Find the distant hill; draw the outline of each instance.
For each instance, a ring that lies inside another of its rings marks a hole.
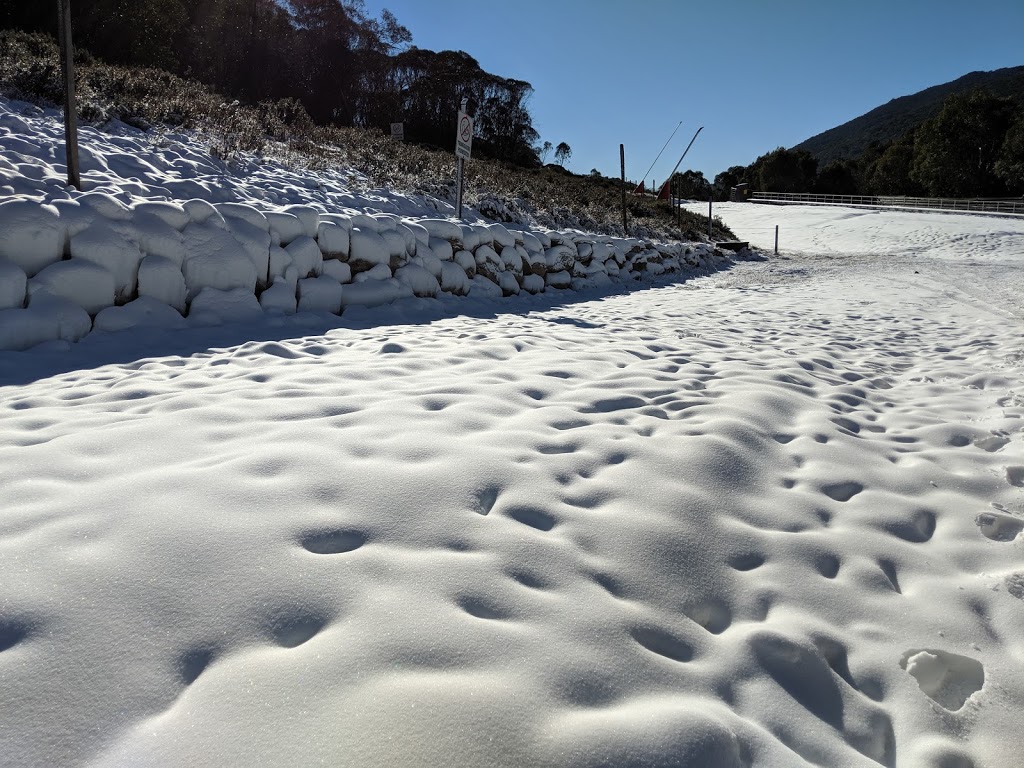
[[[872,141],[890,141],[900,138],[908,131],[937,114],[945,98],[954,93],[986,88],[998,96],[1010,97],[1024,105],[1024,65],[987,72],[973,72],[951,82],[931,87],[914,94],[897,98],[855,119],[810,138],[792,148],[807,151],[817,158],[820,168],[837,159],[859,157]]]

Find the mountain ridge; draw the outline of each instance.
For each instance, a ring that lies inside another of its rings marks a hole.
[[[885,142],[894,141],[938,113],[944,100],[951,94],[986,88],[996,95],[1009,97],[1024,105],[1024,65],[988,71],[970,72],[955,80],[927,88],[912,94],[895,98],[847,122],[811,137],[796,145],[791,149],[807,151],[818,159],[820,168],[835,160],[858,158],[873,141]]]

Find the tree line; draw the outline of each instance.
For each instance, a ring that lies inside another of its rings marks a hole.
[[[448,149],[454,142],[454,130],[461,99],[470,98],[478,107],[474,152],[523,166],[538,166],[542,149],[527,106],[533,90],[530,83],[487,73],[471,55],[461,51],[431,51],[413,46],[411,33],[386,9],[377,19],[368,14],[361,0],[125,0],[73,0],[72,7],[75,45],[112,64],[158,68],[205,83],[226,95],[250,103],[290,101],[295,111],[305,111],[317,123],[387,130],[391,122],[404,122],[405,140]],[[51,2],[7,3],[0,10],[0,27],[56,35],[57,3]]]
[[[674,182],[681,197],[705,200],[711,195],[720,200],[728,200],[731,187],[745,181],[756,191],[850,195],[919,196],[959,198],[990,197],[1015,197],[1024,194],[1024,108],[1012,99],[995,96],[984,90],[950,95],[944,102],[940,112],[893,142],[873,142],[859,158],[836,160],[820,169],[817,159],[806,151],[778,148],[759,157],[750,166],[732,166],[709,181],[700,172],[688,171],[675,175]]]

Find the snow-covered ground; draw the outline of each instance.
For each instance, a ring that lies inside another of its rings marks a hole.
[[[1024,687],[1024,223],[973,217],[738,205],[717,210],[739,237],[770,246],[775,222],[784,232],[782,256],[678,283],[613,284],[514,298],[422,299],[343,315],[262,316],[249,324],[92,334],[84,343],[0,354],[0,763],[21,766],[369,765],[390,766],[1010,766],[1017,765]]]

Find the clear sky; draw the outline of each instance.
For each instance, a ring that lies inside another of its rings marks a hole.
[[[618,144],[625,143],[628,178],[640,179],[679,122],[683,123],[648,178],[665,179],[699,126],[705,127],[680,169],[701,170],[709,179],[731,165],[745,165],[778,146],[789,147],[858,116],[894,98],[958,78],[968,72],[1024,65],[1024,0],[576,0],[365,0],[366,10],[375,16],[386,7],[412,32],[414,46],[435,50],[465,50],[493,74],[529,81],[536,89],[529,106],[542,140],[569,143],[573,155],[566,167],[583,174],[594,168],[611,177],[619,174]]]

